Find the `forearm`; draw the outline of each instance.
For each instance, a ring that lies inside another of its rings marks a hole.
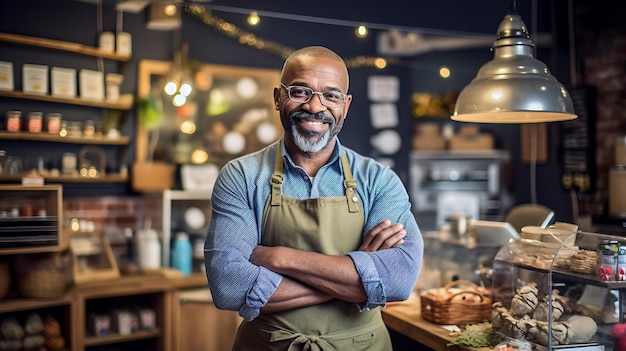
[[[288,277],[284,277],[278,287],[265,306],[261,309],[261,313],[275,313],[318,304],[326,302],[334,298],[333,297],[321,291],[299,282]]]
[[[283,247],[257,247],[253,256],[256,264],[260,264],[271,270],[292,278],[300,282],[315,288],[331,296],[345,301],[358,303],[366,301],[367,297],[356,269],[351,258],[347,256],[335,256]]]

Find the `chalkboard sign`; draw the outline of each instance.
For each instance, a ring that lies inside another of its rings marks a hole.
[[[596,182],[595,137],[596,133],[595,129],[596,119],[596,90],[592,87],[582,87],[569,90],[573,103],[575,112],[579,117],[573,120],[560,123],[561,138],[561,156],[563,173],[562,176],[562,184],[565,189],[575,189],[582,192],[594,191]]]

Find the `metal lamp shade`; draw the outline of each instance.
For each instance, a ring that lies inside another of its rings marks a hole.
[[[484,64],[470,84],[463,89],[458,98],[451,119],[456,121],[482,123],[537,123],[577,119],[569,92],[551,74],[546,65],[533,57],[532,50],[534,45],[529,38],[526,25],[518,14],[512,13],[506,15],[498,28],[498,37],[493,46],[494,59]]]

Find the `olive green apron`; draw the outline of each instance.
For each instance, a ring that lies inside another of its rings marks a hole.
[[[355,304],[335,299],[325,303],[273,314],[262,314],[250,322],[245,322],[240,326],[233,350],[240,351],[288,351],[304,350],[337,351],[351,350],[388,351],[392,349],[388,332],[383,322],[379,308],[360,312]],[[280,145],[277,151],[274,173],[270,181],[273,188],[264,208],[261,244],[269,246],[285,246],[332,255],[344,255],[357,249],[361,244],[364,225],[364,215],[356,191],[356,186],[345,153],[340,153],[344,172],[345,196],[309,199],[297,199],[282,195],[282,185],[283,163]]]

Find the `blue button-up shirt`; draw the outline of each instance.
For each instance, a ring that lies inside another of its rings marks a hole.
[[[211,204],[212,210],[205,247],[205,260],[208,281],[215,306],[222,309],[235,310],[246,320],[254,319],[276,290],[283,276],[249,262],[250,253],[261,241],[262,217],[266,200],[271,191],[269,180],[273,174],[277,145],[281,140],[257,152],[232,160],[221,170],[214,187]],[[385,219],[390,219],[392,223],[402,223],[407,231],[403,244],[391,249],[369,252],[355,251],[349,253],[361,278],[368,297],[361,309],[382,306],[391,301],[399,301],[407,299],[414,288],[421,266],[423,251],[423,239],[412,212],[407,192],[399,177],[390,169],[337,143],[334,153],[328,163],[321,168],[312,180],[301,167],[295,164],[286,152],[283,143],[284,178],[282,191],[284,195],[301,199],[344,196],[343,173],[338,150],[345,152],[357,185],[357,191],[362,203],[365,217],[364,236],[375,226]]]

